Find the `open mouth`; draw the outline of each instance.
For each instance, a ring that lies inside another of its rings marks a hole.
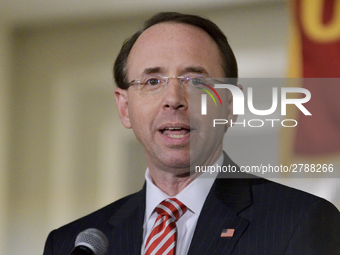
[[[190,133],[190,128],[184,127],[166,127],[159,130],[162,134],[163,134],[171,138],[175,139],[179,139],[183,138]]]

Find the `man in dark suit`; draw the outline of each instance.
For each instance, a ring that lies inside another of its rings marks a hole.
[[[44,255],[68,255],[74,246],[74,241],[79,232],[89,228],[96,228],[103,232],[109,240],[108,255],[147,254],[193,254],[340,254],[339,238],[340,234],[340,213],[332,204],[321,198],[260,178],[241,173],[238,177],[231,173],[226,176],[216,175],[212,178],[203,178],[204,174],[192,173],[192,166],[224,166],[240,170],[222,149],[222,140],[226,128],[221,126],[210,132],[211,123],[190,111],[192,102],[192,86],[207,82],[210,78],[237,78],[237,64],[233,53],[224,35],[216,25],[210,21],[197,16],[174,13],[160,13],[148,20],[143,28],[125,42],[116,60],[114,70],[116,83],[118,87],[115,91],[118,110],[122,124],[127,128],[131,128],[144,147],[148,166],[146,173],[146,183],[140,192],[123,198],[87,216],[51,232],[46,243]],[[232,112],[232,98],[230,93],[221,91],[220,96],[228,104],[216,112],[212,112],[212,116],[222,116],[229,121],[237,119]]]

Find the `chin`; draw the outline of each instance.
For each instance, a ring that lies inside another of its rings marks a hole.
[[[173,155],[175,154],[170,155],[165,159],[164,160],[164,165],[168,166],[169,168],[186,169],[189,171],[190,165],[190,155],[188,152],[187,155],[182,155],[185,153],[180,153],[176,155]]]

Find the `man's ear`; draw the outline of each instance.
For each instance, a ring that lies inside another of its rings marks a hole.
[[[228,113],[228,117],[227,115],[228,122],[227,126],[230,127],[231,120],[233,123],[236,122],[238,115],[234,115],[233,112],[233,96],[231,95],[229,99],[228,106],[229,111]],[[243,93],[243,86],[239,84],[239,85],[236,86],[241,89]]]
[[[114,93],[115,95],[118,112],[121,122],[122,123],[124,127],[129,129],[132,127],[129,116],[128,105],[128,95],[127,90],[124,90],[120,88],[116,88]]]

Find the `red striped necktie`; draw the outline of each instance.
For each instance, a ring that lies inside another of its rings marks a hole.
[[[176,222],[186,211],[187,207],[175,198],[169,198],[160,203],[155,209],[158,215],[152,230],[147,240],[145,247],[145,255],[175,255],[175,248],[177,235],[177,231]]]

